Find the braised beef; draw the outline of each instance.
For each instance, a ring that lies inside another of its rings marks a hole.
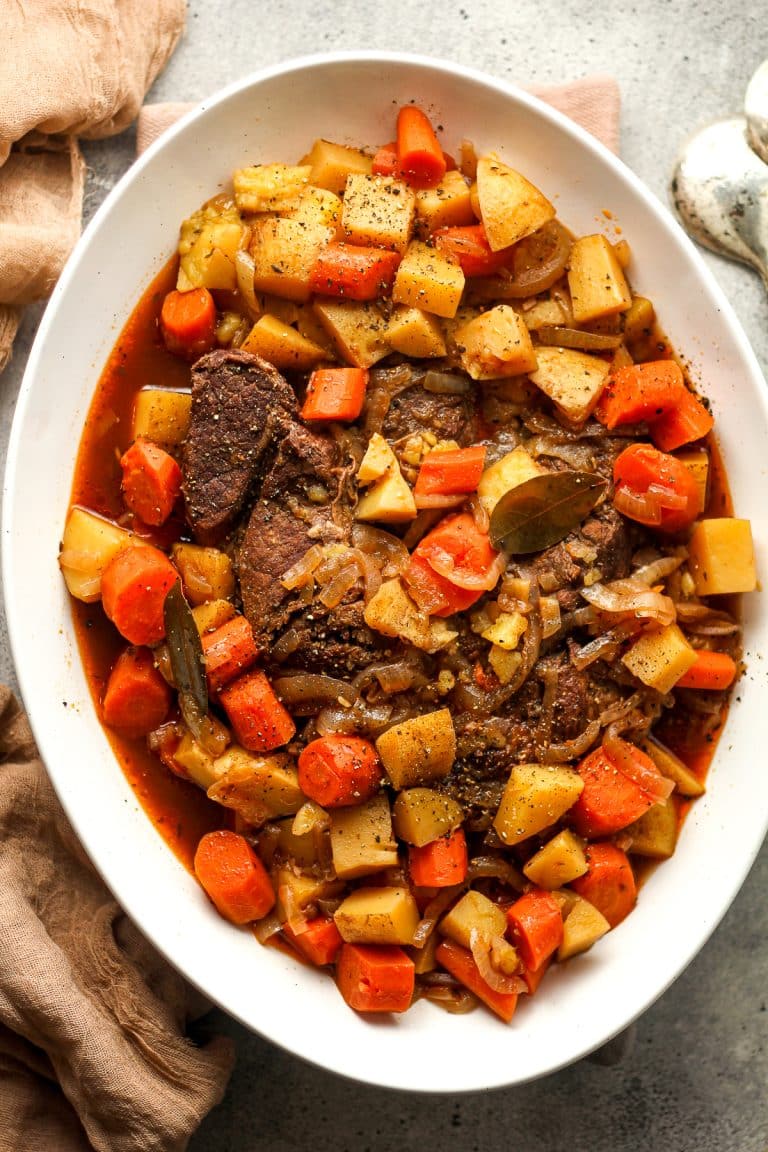
[[[382,429],[382,435],[390,441],[397,440],[424,432],[432,432],[440,440],[455,440],[461,447],[474,443],[477,436],[477,417],[474,400],[471,393],[463,395],[447,395],[428,392],[418,383],[393,396]]]
[[[370,630],[364,622],[362,601],[341,604],[331,611],[318,602],[309,609],[291,619],[291,652],[285,658],[290,667],[304,671],[339,676],[358,671],[377,661],[388,658],[396,646],[396,642]]]
[[[192,370],[192,405],[189,431],[183,446],[184,494],[187,518],[197,540],[205,544],[219,542],[235,525],[245,507],[246,501],[275,444],[279,443],[289,427],[297,406],[293,391],[277,370],[259,357],[236,350],[218,350],[199,359]]]

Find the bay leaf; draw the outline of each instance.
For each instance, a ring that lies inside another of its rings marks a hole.
[[[498,502],[491,513],[489,534],[493,545],[513,555],[527,554],[540,551],[559,542],[587,517],[607,488],[606,481],[594,473],[577,471],[564,471],[536,476],[511,489]]]
[[[208,709],[208,698],[204,656],[200,636],[191,610],[183,594],[180,581],[177,581],[168,592],[164,604],[164,621],[173,679],[179,693],[179,701],[183,716],[206,717]]]

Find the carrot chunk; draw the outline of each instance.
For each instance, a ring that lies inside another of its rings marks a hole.
[[[484,225],[478,223],[470,225],[445,227],[437,230],[434,235],[435,246],[443,253],[451,256],[456,260],[467,277],[487,276],[492,275],[511,261],[514,250],[514,246],[494,251],[490,248]]]
[[[371,301],[390,292],[401,258],[399,253],[372,247],[365,247],[339,242],[329,244],[320,251],[310,274],[310,285],[313,291],[321,295],[336,296],[358,301]]]
[[[626,424],[656,420],[676,406],[687,391],[682,372],[678,364],[671,360],[662,360],[627,366],[619,369],[611,375],[595,410],[596,418],[610,429]]]
[[[139,439],[121,456],[122,482],[121,487],[126,506],[146,524],[155,527],[162,525],[169,517],[181,491],[182,473],[177,461],[165,450],[149,441]]]
[[[300,415],[306,422],[330,420],[353,421],[361,414],[368,380],[368,370],[359,368],[334,368],[332,369],[319,369],[313,372],[308,383],[305,400]]]
[[[525,968],[535,973],[544,965],[561,944],[563,936],[563,920],[559,905],[550,893],[542,889],[532,889],[515,902],[507,911],[507,918],[510,931]]]
[[[584,789],[570,811],[570,817],[574,828],[583,836],[592,837],[610,836],[624,828],[642,815],[655,801],[639,784],[625,775],[601,747],[589,754],[578,766],[578,771],[584,781]]]
[[[445,174],[447,165],[441,148],[429,119],[422,110],[412,105],[400,108],[397,120],[397,153],[399,173],[416,188],[426,188],[436,186]]]
[[[160,325],[165,344],[169,351],[188,360],[194,360],[215,346],[216,309],[212,294],[203,286],[184,292],[174,290],[166,295],[161,310]]]
[[[701,438],[710,432],[714,424],[714,417],[693,393],[686,389],[680,397],[674,407],[651,424],[651,436],[657,446],[664,451],[669,452]]]
[[[275,894],[267,870],[243,836],[230,831],[220,830],[205,834],[199,842],[194,859],[194,870],[198,880],[222,916],[235,924],[241,925],[264,917],[275,905]]]
[[[165,598],[169,590],[179,578],[178,572],[164,553],[150,545],[143,544],[128,547],[119,552],[104,569],[101,582],[103,607],[106,614],[121,634],[133,644],[151,646],[161,641],[165,635],[163,612]]]
[[[464,495],[475,491],[482,475],[486,452],[485,446],[480,445],[462,449],[430,452],[423,458],[413,491],[417,508],[423,505],[424,497]]]
[[[313,964],[320,966],[334,963],[342,944],[342,938],[332,917],[319,916],[308,921],[303,931],[299,933],[292,930],[287,923],[283,925],[282,931],[287,940],[304,956]]]
[[[437,946],[436,955],[437,962],[480,999],[489,1008],[505,1022],[509,1022],[514,1014],[518,999],[518,993],[498,992],[492,989],[483,978],[470,952],[451,940],[444,940]]]
[[[296,727],[294,721],[277,697],[265,673],[260,670],[254,670],[239,677],[221,690],[219,699],[227,714],[240,744],[248,750],[259,752],[270,751],[287,743],[295,735]]]
[[[696,662],[683,675],[677,682],[675,687],[709,690],[725,690],[733,683],[737,673],[737,666],[735,661],[726,653],[704,650],[698,650],[696,654]]]
[[[393,945],[368,945],[344,943],[340,950],[336,964],[336,976],[340,992],[349,1006],[360,1012],[402,1012],[407,1010],[411,1003],[415,982],[415,965],[403,949]]]
[[[399,170],[398,164],[397,141],[393,141],[380,147],[374,155],[372,165],[372,173],[375,175],[390,176],[396,176]]]
[[[571,882],[571,886],[577,893],[596,907],[613,928],[623,921],[635,906],[637,895],[635,881],[630,861],[625,853],[611,842],[589,844],[586,852],[589,869],[587,873]]]
[[[411,845],[409,849],[409,870],[412,883],[418,886],[440,888],[462,883],[466,877],[468,865],[468,855],[465,835],[463,829],[457,828],[452,833],[419,847]]]
[[[469,608],[481,597],[482,593],[458,587],[449,580],[435,572],[417,549],[412,555],[409,563],[403,574],[412,596],[423,610],[438,617],[446,617]]]
[[[495,586],[500,574],[500,553],[491,546],[487,532],[480,531],[470,513],[462,513],[446,517],[419,542],[403,575],[420,607],[433,615],[446,616],[469,607]]]
[[[144,647],[126,649],[121,653],[111,671],[102,703],[102,714],[104,723],[128,736],[133,738],[145,735],[163,723],[171,703],[171,690],[155,666],[151,651]]]
[[[628,517],[663,532],[677,532],[693,523],[697,516],[700,505],[700,496],[697,484],[690,470],[679,460],[647,444],[634,443],[620,453],[614,464],[614,507]]]
[[[236,615],[213,631],[202,636],[201,640],[209,686],[210,690],[215,692],[246,670],[258,656],[258,650],[249,621],[243,615]]]
[[[368,740],[356,736],[340,734],[330,734],[311,741],[301,752],[298,762],[298,776],[300,788],[306,796],[325,807],[336,807],[360,804],[371,798],[379,790],[383,771],[376,749]]]

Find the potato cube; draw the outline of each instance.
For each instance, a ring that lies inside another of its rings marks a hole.
[[[404,181],[388,177],[359,174],[349,174],[345,187],[342,221],[345,237],[350,243],[365,246],[376,246],[404,252],[411,237],[416,206],[415,193]]]
[[[252,213],[274,211],[278,212],[297,208],[301,194],[310,182],[311,169],[309,165],[291,166],[280,163],[273,163],[243,168],[233,171],[233,182],[235,201],[241,211]]]
[[[186,438],[189,426],[191,407],[191,392],[165,388],[142,388],[135,396],[132,426],[133,439],[144,438],[165,446],[174,446],[179,444]]]
[[[703,794],[705,790],[705,785],[672,751],[653,738],[649,737],[642,741],[642,748],[652,759],[659,770],[665,777],[674,781],[677,792],[686,797],[695,797]]]
[[[201,636],[206,633],[213,631],[234,617],[237,613],[234,605],[229,599],[213,599],[192,607],[192,613],[198,632]]]
[[[584,783],[578,773],[570,768],[537,764],[522,764],[513,766],[494,820],[494,828],[506,845],[514,845],[552,825],[574,804],[583,789]]]
[[[375,482],[359,500],[355,512],[355,519],[361,521],[374,521],[386,523],[404,523],[416,518],[417,512],[413,493],[402,475],[397,460],[382,478]]]
[[[570,421],[579,424],[587,420],[594,408],[603,390],[610,371],[610,364],[598,357],[570,349],[555,347],[538,347],[536,351],[537,369],[529,375],[532,381],[552,400],[556,408]]]
[[[499,646],[493,645],[488,656],[489,663],[494,673],[502,685],[508,684],[518,672],[522,658],[520,652],[507,650]]]
[[[372,157],[359,149],[334,143],[323,139],[317,139],[308,155],[302,159],[302,165],[306,164],[311,166],[310,180],[312,184],[335,193],[344,192],[349,175],[370,175],[372,167]]]
[[[433,315],[414,307],[402,306],[396,309],[389,323],[387,331],[387,339],[392,349],[412,358],[423,358],[442,357],[446,355],[446,345],[444,333],[438,319]]]
[[[238,746],[232,746],[213,763],[218,780],[207,790],[209,798],[224,806],[236,810],[248,823],[259,825],[275,817],[295,814],[306,800],[299,786],[297,771],[288,755],[257,756]]]
[[[419,910],[413,897],[408,889],[403,887],[364,887],[357,889],[343,901],[334,914],[334,920],[341,936],[346,942],[385,945],[410,945],[420,920]]]
[[[285,819],[276,822],[279,828],[278,849],[282,856],[290,858],[291,863],[303,868],[311,868],[318,863],[317,846],[317,839],[311,832],[297,834],[293,831],[294,817],[290,816]]]
[[[732,518],[712,518],[698,521],[694,526],[689,543],[689,563],[697,594],[701,596],[746,592],[755,590],[757,583],[751,525],[748,520]]]
[[[626,833],[631,839],[631,853],[657,859],[666,859],[672,856],[676,847],[679,825],[677,804],[671,795],[664,801],[654,804],[636,821],[627,827]]]
[[[216,761],[192,735],[190,731],[185,731],[180,742],[173,755],[173,759],[186,773],[191,780],[206,791],[220,779],[226,772],[226,768]]]
[[[479,159],[477,167],[477,193],[481,216],[491,250],[497,251],[515,243],[536,231],[555,217],[555,209],[543,193],[518,172],[506,165],[494,153]]]
[[[438,924],[438,929],[441,934],[450,938],[463,947],[469,949],[471,945],[471,932],[476,929],[480,936],[503,937],[505,933],[507,924],[504,911],[484,895],[474,890],[469,890],[454,906]]]
[[[340,879],[349,879],[374,873],[398,864],[397,846],[393,834],[389,801],[385,793],[381,793],[366,803],[352,807],[335,809],[331,814],[331,826],[330,833],[333,863],[336,874]]]
[[[598,909],[581,897],[577,897],[564,920],[563,939],[557,953],[557,961],[562,961],[585,951],[610,930],[610,924]]]
[[[273,880],[278,899],[276,909],[277,914],[282,924],[288,919],[290,914],[303,910],[320,899],[332,897],[340,892],[342,886],[337,882],[329,881],[325,878],[299,872],[290,867],[282,867],[274,873]]]
[[[646,298],[639,296],[634,296],[630,307],[624,317],[624,342],[628,345],[636,344],[651,339],[655,317],[655,312],[652,302]]]
[[[117,554],[134,541],[140,542],[125,529],[83,508],[75,507],[69,511],[63,535],[59,565],[69,591],[75,598],[87,603],[97,602],[101,596],[101,576],[105,568]]]
[[[334,238],[339,238],[343,235],[342,218],[343,204],[341,199],[333,192],[320,187],[308,187],[301,194],[296,208],[291,211],[286,218],[299,223],[307,229],[312,231],[322,228],[330,229]]]
[[[527,627],[527,620],[519,611],[512,612],[501,612],[493,624],[481,633],[484,639],[507,651],[513,651],[517,646]]]
[[[430,233],[441,227],[471,225],[477,221],[471,203],[470,188],[463,176],[458,170],[447,171],[441,181],[433,188],[417,191],[416,196],[416,217],[418,230],[425,237]]]
[[[254,262],[253,284],[256,291],[270,293],[296,302],[305,302],[311,295],[311,273],[319,253],[334,237],[334,229],[323,225],[308,225],[302,221],[287,217],[271,217],[259,222],[255,228],[251,244],[251,252]]]
[[[378,432],[374,432],[369,440],[366,450],[357,473],[357,479],[358,485],[365,486],[384,477],[389,470],[398,463],[394,452],[388,443]]]
[[[463,367],[473,379],[480,380],[492,379],[534,372],[537,366],[537,354],[533,347],[530,335],[523,319],[512,306],[501,304],[469,321],[454,334]]]
[[[523,867],[524,874],[532,883],[549,890],[557,889],[589,871],[584,848],[584,841],[568,829],[564,829],[544,845]]]
[[[364,618],[369,627],[387,636],[397,636],[427,652],[434,652],[450,644],[456,637],[457,633],[449,629],[444,620],[432,620],[416,606],[406,592],[398,577],[383,582],[364,609]]]
[[[660,629],[651,629],[642,634],[622,657],[622,662],[641,682],[663,694],[669,692],[680,678],[696,661],[696,654],[677,625],[673,624]]]
[[[395,800],[392,813],[395,832],[399,838],[415,846],[420,847],[449,833],[461,825],[463,818],[463,810],[457,801],[432,789],[420,787],[401,790]]]
[[[227,554],[216,548],[196,545],[188,543],[175,543],[172,548],[172,559],[180,574],[185,593],[191,604],[198,605],[211,601],[230,598],[235,592],[235,582],[231,559]]]
[[[392,291],[392,298],[395,303],[407,305],[443,317],[454,317],[457,311],[465,285],[465,277],[457,261],[421,241],[415,239],[410,244],[398,268]]]
[[[320,362],[328,358],[327,351],[301,335],[297,330],[269,315],[264,315],[257,321],[241,346],[241,350],[251,352],[261,356],[279,369],[292,369],[298,371],[309,371]]]
[[[478,485],[478,496],[485,510],[490,514],[502,496],[515,487],[538,475],[544,474],[547,470],[537,463],[527,450],[519,446],[485,469]]]
[[[706,448],[690,448],[677,451],[676,456],[687,468],[695,480],[698,492],[697,515],[699,515],[705,510],[708,498],[709,472],[709,454]]]
[[[218,198],[204,206],[182,223],[178,248],[180,260],[177,287],[178,291],[187,291],[196,287],[205,287],[212,290],[218,289],[233,290],[236,286],[235,256],[243,242],[245,231],[238,210],[229,198]]]
[[[632,301],[631,293],[613,248],[602,234],[594,234],[577,239],[572,246],[568,276],[574,322],[580,324],[626,311],[630,308]]]
[[[531,304],[523,303],[522,310],[526,325],[530,331],[535,331],[541,328],[563,325],[565,318],[562,310],[555,299],[535,299]]]
[[[393,787],[398,790],[409,786],[427,784],[434,780],[441,779],[450,773],[456,754],[456,739],[451,712],[448,707],[404,721],[391,728],[376,739],[376,747]]]
[[[313,305],[314,312],[325,329],[332,338],[342,359],[351,365],[367,368],[389,354],[390,348],[387,339],[387,321],[376,303],[365,302],[316,300]]]

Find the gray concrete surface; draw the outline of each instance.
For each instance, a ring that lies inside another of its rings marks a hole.
[[[421,1097],[356,1086],[299,1062],[217,1013],[212,1024],[234,1036],[240,1057],[228,1094],[191,1142],[191,1152],[304,1152],[414,1152],[432,1148],[485,1152],[630,1152],[765,1152],[768,1147],[768,910],[768,849],[764,848],[747,882],[714,937],[684,975],[638,1023],[636,1046],[620,1066],[608,1069],[584,1062],[524,1088],[462,1097]],[[274,0],[267,6],[248,0],[191,0],[187,34],[150,99],[196,100],[258,66],[318,50],[370,48],[408,50],[454,59],[519,83],[557,83],[596,72],[613,73],[623,90],[622,153],[629,164],[660,198],[665,199],[669,171],[682,140],[702,122],[738,111],[748,77],[768,52],[768,25],[764,0],[748,0],[737,8],[727,0],[621,1],[597,6],[574,0],[449,0],[434,7],[404,0],[375,4],[368,0]],[[768,371],[768,303],[752,273],[708,256],[712,268],[737,311],[764,367]],[[132,133],[87,147],[89,213],[132,159]],[[40,311],[35,308],[25,317],[13,365],[0,380],[0,425],[4,450],[15,397]],[[13,679],[0,619],[0,675]],[[767,770],[756,756],[755,772]]]

